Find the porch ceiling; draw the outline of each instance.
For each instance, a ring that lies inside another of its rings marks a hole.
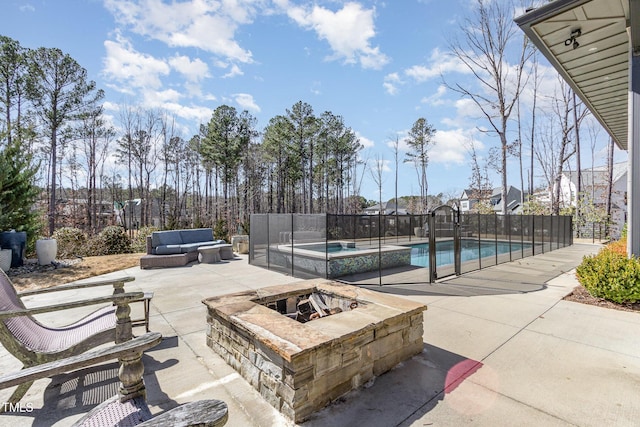
[[[635,10],[639,0],[557,0],[526,13],[515,20],[529,38],[569,84],[613,138],[621,149],[628,149],[628,104],[629,78],[629,38],[628,27],[631,27],[631,37],[636,48],[639,34],[637,16],[630,20],[630,9]]]

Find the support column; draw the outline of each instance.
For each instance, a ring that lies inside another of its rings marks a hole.
[[[632,49],[630,56],[630,61],[628,109],[628,166],[627,199],[628,214],[627,223],[628,227],[627,232],[627,251],[630,256],[640,257],[640,55],[635,54]]]

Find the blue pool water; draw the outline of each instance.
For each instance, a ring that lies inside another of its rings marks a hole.
[[[518,251],[522,250],[523,245],[520,243],[497,242],[497,247],[495,241],[480,241],[463,239],[461,242],[461,262],[469,261],[496,255],[496,249],[498,254],[507,254],[511,251]],[[436,243],[436,261],[438,266],[449,265],[454,264],[454,260],[453,241],[444,241]],[[429,243],[424,243],[411,246],[411,265],[425,267],[429,267]],[[524,244],[525,249],[531,246],[528,244]]]
[[[360,250],[354,247],[344,245],[340,243],[336,242],[332,242],[325,245],[326,244],[303,245],[299,246],[300,249],[310,250],[318,252],[327,253],[331,253],[352,252]]]

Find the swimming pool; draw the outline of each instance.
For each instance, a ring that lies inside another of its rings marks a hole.
[[[293,264],[297,271],[307,272],[316,277],[320,275],[329,278],[336,278],[345,275],[375,271],[381,268],[389,268],[410,265],[410,256],[411,248],[407,246],[400,246],[386,245],[379,247],[355,247],[355,241],[334,241],[325,243],[315,242],[290,245],[272,245],[269,250],[269,262],[273,265],[278,265],[286,267]]]
[[[461,262],[476,260],[482,258],[503,254],[507,254],[513,251],[518,251],[532,247],[528,243],[523,244],[514,242],[504,242],[491,240],[481,241],[470,239],[461,239]],[[454,264],[454,254],[453,241],[449,240],[436,243],[436,266],[450,265]],[[422,267],[429,267],[429,243],[421,243],[423,244],[411,245],[411,265]]]
[[[361,250],[360,248],[356,248],[354,242],[329,242],[325,245],[324,243],[320,244],[309,244],[301,245],[298,247],[307,250],[311,250],[316,252],[329,253],[331,254],[336,253],[349,252],[353,252]]]

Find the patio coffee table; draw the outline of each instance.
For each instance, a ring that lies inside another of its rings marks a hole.
[[[201,263],[216,263],[221,261],[219,245],[214,245],[210,246],[202,246],[198,248],[198,261]]]

